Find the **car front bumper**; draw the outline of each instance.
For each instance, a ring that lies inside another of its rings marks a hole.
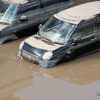
[[[39,59],[40,58],[36,56],[31,54],[28,52],[23,50],[19,50],[18,55],[18,57],[22,58],[29,61],[29,62],[39,64],[41,67],[46,68],[50,68],[56,65],[60,60],[61,59],[56,59],[48,61],[46,61]]]

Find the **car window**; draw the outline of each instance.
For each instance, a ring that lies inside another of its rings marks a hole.
[[[76,31],[75,32],[74,34],[73,32],[72,38],[74,39],[76,37],[81,37],[81,35],[83,32],[83,27],[79,27],[81,26],[77,27]]]
[[[24,9],[22,13],[26,14],[25,13],[27,14],[31,12],[36,11],[40,9],[40,5],[36,5],[36,6],[29,8],[25,10]]]
[[[56,4],[49,5],[42,8],[42,10],[44,13],[43,17],[44,16],[46,15],[48,18],[51,14],[52,15],[58,12],[61,7],[60,8],[61,4],[59,3],[54,3]]]
[[[60,0],[60,1],[62,4],[68,2],[70,2],[70,0]]]
[[[33,11],[40,9],[40,5],[36,5],[33,7],[31,7],[27,9],[23,10],[22,14],[23,13],[26,13],[30,11],[30,12]]]
[[[88,25],[86,25],[83,30],[83,32],[81,36],[83,38],[84,38],[90,35],[94,34],[94,23]]]
[[[0,21],[3,22],[7,23],[12,24],[12,23],[15,19],[15,15],[16,15],[18,9],[18,5],[12,4],[10,4],[8,8],[3,15]]]
[[[100,22],[99,20],[96,24],[96,29],[97,31],[100,30]]]
[[[59,0],[42,0],[42,7],[50,6],[51,5],[59,3]]]
[[[38,16],[39,17],[38,15],[40,15],[40,5],[37,5],[35,6],[22,11],[22,15],[28,16],[28,19],[35,18]]]
[[[8,8],[10,4],[8,3],[6,3],[1,0],[0,1],[0,20]]]

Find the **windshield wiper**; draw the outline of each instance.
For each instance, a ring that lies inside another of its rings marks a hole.
[[[53,41],[53,43],[61,45],[63,45],[63,43],[58,41]]]
[[[36,36],[32,36],[37,39],[41,39],[41,36],[35,35]]]
[[[50,42],[52,42],[52,40],[45,36],[41,36],[44,41],[44,39]]]
[[[0,22],[0,24],[9,25],[9,23],[4,22]]]
[[[44,36],[42,37],[47,40],[47,41],[44,40],[42,40],[46,42],[48,41],[49,43],[53,45],[54,44],[64,45],[62,44],[64,43],[57,41],[53,41],[50,39]]]
[[[47,44],[53,44],[51,45],[56,44],[63,45],[63,43],[58,41],[53,41],[49,38],[45,36],[42,36],[42,35],[38,33],[37,37],[36,35],[35,38],[40,39],[42,39],[42,41],[47,42],[49,43]]]
[[[37,35],[33,36],[34,38],[39,39],[49,44],[52,43],[53,44],[52,40],[51,40],[48,38],[44,36],[40,36],[42,35],[38,33]]]

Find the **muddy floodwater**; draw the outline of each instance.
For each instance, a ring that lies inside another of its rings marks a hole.
[[[85,57],[68,62],[65,62],[60,64],[55,67],[47,69],[48,68],[41,68],[37,65],[36,64],[32,64],[22,59],[17,58],[17,54],[20,42],[26,38],[22,38],[22,39],[16,41],[12,41],[4,44],[5,45],[0,45],[0,100],[100,100],[100,52],[95,53]],[[84,3],[90,1],[96,1],[94,0],[75,0],[75,3],[76,5]]]

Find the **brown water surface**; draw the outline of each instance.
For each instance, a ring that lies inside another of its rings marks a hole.
[[[26,38],[24,38],[19,40],[10,42],[0,46],[0,100],[100,100],[100,52],[98,52],[94,54],[75,60],[74,61],[66,62],[60,64],[55,67],[47,69],[43,68],[40,68],[38,65],[32,64],[22,59],[20,59],[16,56],[17,54],[20,42]],[[94,0],[75,0],[75,4],[79,4],[84,3],[90,1],[96,1]]]

